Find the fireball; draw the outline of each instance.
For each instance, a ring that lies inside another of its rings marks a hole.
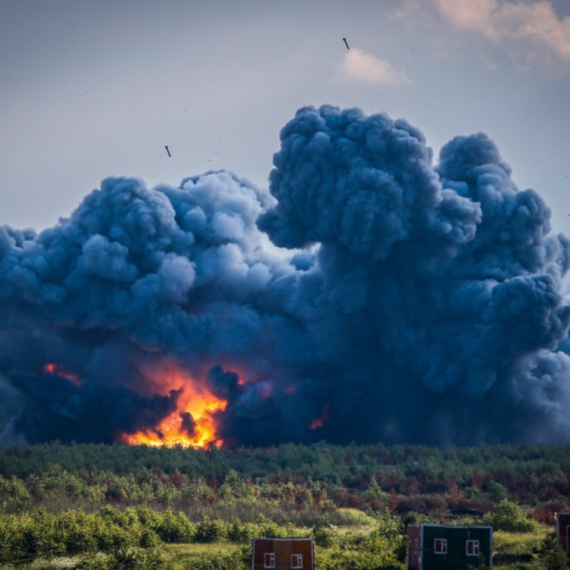
[[[217,424],[214,413],[225,410],[228,402],[215,396],[205,384],[185,374],[179,370],[171,369],[159,376],[158,381],[162,393],[168,393],[173,390],[181,392],[176,401],[176,409],[155,426],[151,428],[131,434],[122,434],[121,441],[130,445],[146,445],[156,447],[172,447],[176,446],[200,448],[223,445],[223,440],[216,435]]]

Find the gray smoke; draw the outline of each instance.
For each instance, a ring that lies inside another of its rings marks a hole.
[[[181,391],[163,386],[150,371],[174,365],[229,404],[216,414],[219,435],[227,445],[262,445],[290,441],[455,443],[570,442],[570,358],[564,351],[570,320],[570,307],[561,294],[561,282],[569,266],[569,240],[550,231],[548,207],[534,190],[518,191],[495,145],[484,133],[454,139],[442,149],[436,165],[420,131],[401,120],[326,106],[302,108],[281,133],[281,149],[275,155],[268,193],[226,172],[213,172],[184,180],[179,187],[148,188],[138,179],[108,178],[84,200],[71,217],[40,233],[0,228],[0,374],[17,394],[18,413],[3,439],[22,437],[31,443],[49,440],[114,441],[121,435],[149,429],[175,410]],[[190,435],[197,429],[193,416],[183,411],[182,426]],[[46,363],[57,363],[57,369],[46,372]]]

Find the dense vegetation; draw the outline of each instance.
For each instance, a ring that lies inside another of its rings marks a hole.
[[[162,566],[189,568],[246,568],[253,536],[313,536],[318,546],[318,569],[404,568],[407,523],[414,521],[487,524],[508,534],[496,540],[495,568],[566,568],[566,560],[557,550],[548,531],[553,529],[555,511],[570,510],[570,449],[564,446],[498,446],[441,450],[417,446],[335,446],[322,443],[310,446],[288,444],[272,448],[195,450],[95,445],[67,445],[56,444],[0,449],[0,564],[62,556],[73,557],[78,568],[158,568]],[[176,563],[167,544],[199,544],[228,545]],[[521,533],[515,541],[509,539],[512,533]]]

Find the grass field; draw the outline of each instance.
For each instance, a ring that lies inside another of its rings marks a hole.
[[[538,570],[543,567],[536,559],[536,552],[547,531],[540,532],[520,534],[500,532],[494,533],[494,570]],[[243,547],[230,543],[221,542],[209,544],[174,544],[166,545],[162,554],[164,566],[170,570],[184,570],[201,561],[209,560],[213,561],[228,557],[241,551]],[[31,563],[23,563],[16,566],[4,565],[0,569],[17,568],[23,570],[59,570],[76,568],[81,558],[57,558],[50,560],[37,560]],[[340,536],[347,533],[364,534],[370,529],[365,527],[346,527],[336,529]],[[330,555],[329,549],[316,547],[317,561],[323,560]],[[98,558],[100,566],[96,562],[97,558],[91,560],[91,564],[83,567],[88,568],[105,568],[104,556]]]
[[[173,570],[182,570],[186,565],[190,561],[205,557],[213,558],[220,555],[228,555],[236,552],[240,550],[240,546],[234,544],[224,543],[217,543],[213,544],[178,544],[168,545],[167,550],[166,557]]]

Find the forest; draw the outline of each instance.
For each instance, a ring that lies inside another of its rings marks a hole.
[[[33,568],[101,568],[244,569],[250,567],[252,537],[310,536],[315,540],[318,570],[406,569],[407,524],[418,523],[493,525],[495,534],[494,569],[568,568],[568,562],[553,540],[555,513],[570,509],[570,449],[562,445],[452,447],[447,449],[419,446],[350,445],[344,447],[321,443],[308,446],[289,444],[266,448],[207,449],[157,448],[142,446],[56,443],[0,449],[0,564],[4,567]]]

